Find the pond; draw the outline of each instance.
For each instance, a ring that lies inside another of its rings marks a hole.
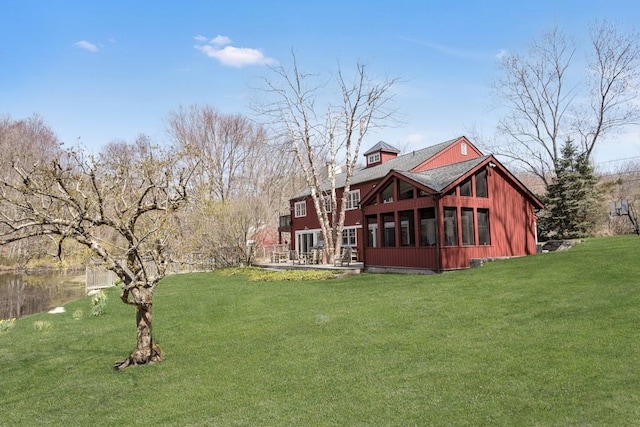
[[[53,272],[32,274],[6,273],[0,273],[0,319],[18,318],[49,310],[72,300],[85,296],[85,275],[83,270],[69,273]]]

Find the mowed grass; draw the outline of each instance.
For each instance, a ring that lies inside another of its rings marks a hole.
[[[238,276],[225,276],[215,273],[168,276],[157,289],[154,334],[167,355],[161,364],[114,372],[110,366],[133,348],[135,335],[134,311],[110,292],[106,315],[91,318],[89,298],[67,304],[67,314],[33,316],[18,320],[14,329],[0,335],[0,425],[138,425],[215,426],[446,425],[608,425],[640,425],[640,238],[633,236],[589,239],[569,251],[491,263],[482,268],[431,276],[365,274],[325,281],[255,283]],[[53,323],[49,333],[37,332],[32,324],[39,319]],[[75,321],[71,315],[79,307],[86,315]]]

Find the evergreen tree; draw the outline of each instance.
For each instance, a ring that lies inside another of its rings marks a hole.
[[[587,236],[592,233],[596,224],[599,212],[599,194],[596,175],[586,153],[578,153],[575,145],[572,140],[567,140],[562,149],[562,154],[557,167],[557,174],[547,188],[547,194],[544,199],[546,210],[540,218],[541,234],[554,238],[574,238]]]

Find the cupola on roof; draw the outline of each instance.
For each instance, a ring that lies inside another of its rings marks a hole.
[[[400,150],[383,141],[380,141],[376,144],[366,152],[365,151],[364,156],[377,152],[395,153],[396,154],[400,153]]]

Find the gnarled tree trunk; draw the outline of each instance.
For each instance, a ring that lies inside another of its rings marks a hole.
[[[147,287],[142,285],[131,289],[124,289],[121,298],[125,303],[136,306],[137,337],[136,342],[136,349],[125,359],[116,363],[114,367],[117,370],[121,370],[129,366],[134,365],[150,364],[159,362],[163,359],[163,355],[158,345],[154,342],[152,334],[152,297],[155,286]],[[128,300],[130,295],[133,295],[133,301]]]

